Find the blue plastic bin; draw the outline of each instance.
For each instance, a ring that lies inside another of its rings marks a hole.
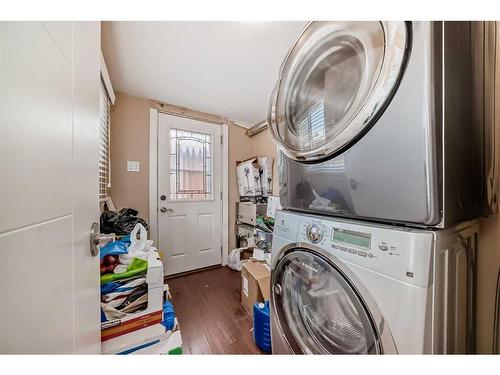
[[[270,314],[269,301],[265,301],[265,303],[258,303],[254,304],[253,311],[253,330],[254,340],[256,344],[262,351],[270,353],[271,351],[271,335],[270,318]]]

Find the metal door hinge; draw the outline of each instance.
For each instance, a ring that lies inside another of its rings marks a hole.
[[[220,198],[222,201],[223,197],[223,192],[221,189],[220,194]]]
[[[220,136],[221,140],[221,146],[223,143],[223,135]]]

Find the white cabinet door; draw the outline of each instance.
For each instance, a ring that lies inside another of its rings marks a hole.
[[[99,64],[100,26],[98,22],[86,22],[80,23],[0,22],[0,302],[0,353],[100,353],[99,304],[99,259],[91,256],[89,249],[89,231],[91,223],[98,220],[98,174],[97,170],[99,111]]]
[[[166,254],[164,263],[166,276],[214,265],[221,264],[221,245],[222,241],[221,226],[221,210],[222,206],[221,195],[221,147],[220,126],[180,117],[159,114],[158,127],[158,230],[159,248]]]

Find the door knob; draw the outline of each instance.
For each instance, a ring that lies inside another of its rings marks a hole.
[[[93,257],[97,256],[99,253],[99,248],[98,246],[101,240],[105,240],[112,241],[114,240],[114,235],[107,234],[103,234],[99,233],[99,224],[95,222],[91,224],[90,237],[90,252]]]
[[[93,257],[97,256],[99,252],[99,250],[97,246],[99,242],[98,237],[99,228],[98,223],[94,222],[91,226],[90,237],[90,252]]]
[[[161,207],[160,210],[162,213],[169,212],[173,212],[173,209],[164,207]]]

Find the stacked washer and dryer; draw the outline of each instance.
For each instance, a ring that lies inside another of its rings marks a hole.
[[[495,23],[483,22],[313,22],[308,24],[285,58],[271,99],[268,123],[280,149],[279,166],[280,196],[283,209],[276,216],[272,253],[272,340],[274,353],[369,354],[474,353],[475,319],[475,264],[479,227],[477,219],[488,215],[496,205],[495,151],[490,90],[494,80]]]

